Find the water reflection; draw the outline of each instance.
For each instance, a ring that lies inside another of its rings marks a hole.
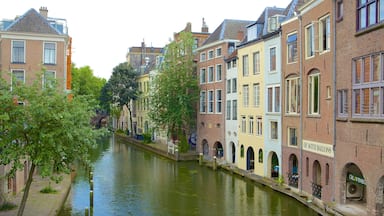
[[[294,200],[271,190],[267,187],[258,186],[251,182],[236,176],[231,175],[224,172],[215,172],[205,166],[199,166],[197,162],[175,162],[136,148],[117,139],[112,138],[101,142],[98,150],[91,155],[94,163],[94,215],[168,215],[282,215],[286,216],[309,215],[316,215],[313,211]],[[89,192],[88,175],[84,170],[80,169],[72,188],[72,193],[69,199],[70,208],[60,215],[84,215],[84,209],[89,206]]]

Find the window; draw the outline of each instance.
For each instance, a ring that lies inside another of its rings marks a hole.
[[[232,116],[232,120],[237,120],[237,100],[233,100],[232,103],[232,108],[233,112]]]
[[[242,58],[243,62],[242,61],[243,65],[243,69],[242,67],[243,71],[243,76],[247,76],[249,75],[249,71],[248,67],[249,67],[248,59],[248,55],[244,55]]]
[[[243,96],[243,105],[244,107],[248,107],[249,105],[249,86],[247,85],[243,85],[243,94],[242,92]]]
[[[236,93],[237,91],[237,80],[238,79],[234,78],[232,80],[232,93]]]
[[[319,113],[320,97],[320,88],[319,90],[320,75],[318,71],[316,70],[309,75],[308,88],[308,104],[309,114],[321,114]]]
[[[12,43],[12,63],[25,63],[25,41],[15,40],[13,40]]]
[[[308,178],[309,174],[309,159],[310,158],[306,157],[306,175]]]
[[[196,38],[194,40],[193,46],[193,50],[196,50],[198,48],[199,40],[200,39]]]
[[[44,45],[44,64],[56,64],[56,43],[49,42],[45,42]]]
[[[244,145],[241,145],[240,150],[240,157],[242,157],[243,159],[244,155]]]
[[[271,121],[270,124],[270,138],[274,140],[278,139],[278,122],[276,121]]]
[[[246,117],[244,116],[242,116],[241,123],[241,131],[242,133],[246,133]]]
[[[325,184],[328,185],[329,183],[330,171],[330,167],[328,163],[326,163],[326,169],[325,180]]]
[[[337,0],[336,7],[336,18],[339,22],[343,17],[343,9],[344,11],[343,4],[343,0]]]
[[[22,84],[26,83],[25,82],[25,79],[24,70],[12,70],[12,86],[16,86]]]
[[[208,66],[208,82],[213,82],[214,80],[214,67],[210,66],[209,68]]]
[[[297,146],[297,129],[295,128],[288,128],[288,144],[291,146]]]
[[[260,52],[257,52],[253,53],[253,73],[254,75],[260,73]]]
[[[271,49],[270,47],[270,72],[276,71],[276,47],[272,47]]]
[[[320,19],[319,24],[319,45],[320,51],[328,51],[330,50],[330,46],[331,40],[330,42],[331,35],[330,30],[331,32],[330,21],[330,17],[329,15],[324,18]]]
[[[262,125],[263,127],[262,122],[262,117],[257,117],[256,122],[256,135],[261,136],[262,136]]]
[[[216,81],[221,81],[222,79],[222,65],[220,64],[218,65],[216,65]]]
[[[249,118],[249,134],[253,134],[254,132],[254,118],[255,117],[251,116]]]
[[[260,105],[260,85],[259,83],[255,83],[254,85],[253,83],[253,106],[255,107],[259,107]]]
[[[227,100],[226,109],[226,120],[231,120],[231,100]]]
[[[222,90],[216,90],[216,113],[221,113],[222,111]]]
[[[267,111],[270,112],[280,112],[280,86],[274,86],[272,87],[268,87],[268,91],[267,93],[268,99],[267,103],[268,101]]]
[[[343,90],[339,90],[337,91],[338,103],[338,117],[347,117],[348,115],[348,90],[344,89]]]
[[[286,97],[285,95],[286,101],[286,113],[289,114],[299,114],[300,112],[300,88],[299,77],[293,77],[295,78],[290,78],[286,80]]]
[[[45,71],[43,77],[43,87],[46,88],[50,88],[54,87],[54,86],[56,75],[55,71]]]
[[[228,70],[232,68],[231,63],[231,61],[230,61],[226,63],[227,67],[227,71]]]
[[[231,93],[231,79],[228,79],[227,82],[227,86],[226,89],[227,87],[226,91],[227,89],[227,94]]]
[[[220,57],[222,54],[222,49],[221,48],[217,48],[216,51],[216,57]]]
[[[232,61],[232,66],[233,68],[237,67],[237,60],[235,59],[233,60]]]
[[[380,1],[382,0],[359,0],[357,6],[357,30],[362,30],[373,25],[375,25],[379,23],[384,20],[384,4],[379,4],[381,3]]]
[[[208,60],[215,58],[214,57],[214,51],[213,50],[209,50],[208,53]]]
[[[206,53],[204,52],[200,54],[200,61],[202,62],[206,61]]]
[[[297,49],[297,33],[292,33],[294,34],[288,35],[287,42],[287,53],[288,63],[298,62],[297,61],[298,56]]]
[[[310,26],[306,27],[305,35],[306,43],[305,51],[306,53],[306,57],[310,57],[314,56],[314,26],[312,25],[308,25]]]
[[[263,150],[261,149],[259,149],[258,156],[258,161],[259,163],[263,163]]]
[[[353,84],[352,101],[353,117],[376,118],[384,118],[384,84],[383,63],[384,53],[382,52],[380,53],[376,53],[361,57],[355,58],[353,61]]]
[[[208,111],[209,113],[213,113],[214,101],[214,92],[215,91],[212,90],[208,91]]]
[[[206,83],[206,69],[205,68],[201,68],[200,71],[200,83]]]

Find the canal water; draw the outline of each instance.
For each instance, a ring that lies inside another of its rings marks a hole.
[[[213,216],[217,215],[224,216],[246,216],[250,215],[263,216],[316,216],[315,212],[293,199],[241,177],[222,171],[214,171],[210,168],[199,165],[197,161],[189,162],[176,162],[142,150],[113,137],[99,141],[99,148],[92,155],[92,161],[94,165],[94,216],[125,216],[129,215],[140,216],[175,216],[184,215]],[[89,194],[90,188],[88,174],[80,165],[64,210],[59,214],[60,216],[79,215],[84,215],[85,210],[90,204]]]

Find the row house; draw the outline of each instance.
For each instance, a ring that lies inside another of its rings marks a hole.
[[[144,78],[148,76],[148,71],[153,67],[154,63],[159,56],[161,56],[163,52],[163,48],[159,47],[148,47],[143,40],[140,46],[134,46],[129,48],[126,56],[126,60],[129,65],[136,71],[140,80],[138,83],[139,91],[145,90],[146,83],[149,80]],[[145,124],[143,118],[142,112],[145,112],[146,108],[147,99],[142,99],[140,98],[135,102],[132,101],[129,103],[130,107],[124,106],[121,112],[120,116],[118,120],[117,127],[124,130],[128,130],[134,134],[139,133],[139,134],[143,133],[143,129]],[[132,123],[131,125],[130,119],[132,119]],[[139,117],[136,115],[140,115]],[[129,130],[133,130],[132,132]]]
[[[384,45],[381,41],[384,37],[384,0],[361,0],[357,1],[335,0],[336,50],[336,71],[335,75],[337,103],[335,107],[336,127],[336,153],[335,199],[338,204],[357,204],[367,211],[368,215],[384,215],[384,209],[384,123]]]
[[[150,100],[151,89],[152,83],[155,78],[158,74],[160,65],[163,63],[164,55],[165,50],[153,60],[149,62],[150,67],[147,67],[144,73],[138,76],[139,90],[141,93],[136,101],[137,113],[137,121],[138,129],[140,133],[146,133],[150,132],[153,140],[160,143],[166,143],[169,141],[167,135],[167,131],[164,129],[155,128],[148,115]],[[192,25],[189,21],[186,25],[184,29],[174,34],[174,41],[179,40],[181,32],[189,32],[192,34],[194,42],[193,47],[194,52],[196,53],[196,51],[210,35],[208,27],[203,17],[201,31],[197,32],[192,31]],[[192,133],[189,140],[192,147],[196,145],[196,126],[192,126]],[[174,144],[168,143],[172,146]]]
[[[334,172],[335,160],[334,145],[335,133],[333,121],[334,117],[333,76],[333,53],[334,47],[332,35],[333,25],[332,1],[320,0],[300,1],[297,6],[296,15],[282,23],[282,83],[282,149],[283,156],[282,167],[284,178],[288,180],[289,185],[311,198],[314,202],[321,201],[330,202],[334,200]]]
[[[239,20],[232,20],[228,19],[223,21],[196,51],[198,56],[197,70],[200,86],[200,97],[199,108],[197,116],[197,151],[202,153],[207,158],[215,157],[224,159],[224,153],[227,148],[225,140],[225,109],[224,105],[226,100],[226,58],[230,56],[235,50],[236,46],[242,39],[247,25],[251,24],[251,21]]]
[[[37,79],[41,79],[41,83],[42,87],[50,85],[50,79],[56,79],[60,88],[65,92],[70,93],[71,85],[71,37],[68,35],[66,19],[48,17],[48,11],[46,7],[41,7],[38,13],[35,9],[30,9],[24,14],[14,19],[7,19],[0,21],[0,77],[14,85],[18,83],[31,84]],[[29,169],[29,162],[25,161],[23,171],[18,171],[15,176],[1,179],[0,184],[0,192],[6,194],[19,193],[24,187]],[[3,176],[11,169],[10,165],[0,165],[0,175]]]

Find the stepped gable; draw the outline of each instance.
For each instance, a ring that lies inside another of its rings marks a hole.
[[[255,21],[237,20],[225,19],[205,41],[203,44],[203,46],[214,42],[223,40],[228,39],[238,39],[238,35],[239,31],[246,32],[246,27]]]
[[[48,21],[39,13],[34,9],[33,8],[29,10],[25,13],[25,14],[19,17],[10,25],[8,27],[5,31],[12,32],[21,32],[32,33],[47,34],[51,34],[60,35],[60,34],[56,29],[52,27]]]

